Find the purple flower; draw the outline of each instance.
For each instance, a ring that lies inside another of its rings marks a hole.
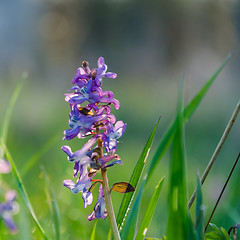
[[[11,170],[11,164],[10,166],[9,162],[5,161],[5,160],[0,158],[0,173],[5,174],[9,173]]]
[[[99,188],[99,193],[97,202],[92,213],[88,216],[88,220],[90,221],[96,218],[100,218],[105,219],[107,216],[107,212],[105,208],[106,204],[105,202],[104,195],[102,187],[102,183]]]
[[[96,87],[97,85],[99,88],[102,82],[102,78],[104,77],[111,78],[115,79],[117,76],[117,74],[115,73],[110,72],[106,72],[108,67],[107,66],[104,61],[104,58],[102,57],[101,56],[98,60],[98,69],[96,71],[96,76],[94,80],[95,80]]]
[[[123,164],[123,163],[120,158],[119,155],[115,154],[111,155],[106,155],[101,158],[99,158],[95,161],[92,161],[90,165],[92,168],[97,170],[107,168],[112,166],[116,164]],[[106,164],[114,159],[117,159],[111,163],[107,165]]]
[[[87,115],[81,114],[76,106],[75,107],[74,105],[73,110],[70,114],[70,116],[69,127],[72,129],[68,129],[64,131],[65,136],[64,136],[63,140],[70,140],[77,136],[80,138],[83,138],[91,134],[93,124],[99,122],[100,122],[104,120],[108,120],[113,123],[115,123],[116,119],[114,115],[112,114],[103,114],[91,115]]]
[[[121,121],[117,121],[114,127],[113,126],[111,123],[108,123],[106,126],[106,137],[104,140],[104,145],[106,149],[106,151],[111,153],[112,154],[116,151],[117,143],[118,143],[117,139],[118,139],[122,136],[125,131],[127,124],[125,124]]]
[[[0,201],[0,216],[5,224],[9,229],[12,233],[16,233],[17,229],[16,225],[12,217],[12,216],[16,210],[16,204],[15,202],[16,194],[14,190],[9,190],[5,195],[5,203],[1,203]]]
[[[97,139],[95,136],[91,138],[90,139],[80,150],[79,150],[73,153],[72,152],[70,147],[66,145],[61,148],[68,156],[68,160],[71,162],[80,162],[80,165],[84,165],[90,163],[90,157],[88,156],[89,150],[95,143]]]
[[[75,90],[75,92],[73,93],[65,94],[65,100],[70,103],[68,104],[74,105],[81,104],[86,101],[87,101],[92,104],[97,103],[103,103],[110,104],[112,103],[117,110],[121,107],[119,101],[113,98],[113,93],[110,91],[103,91],[99,88],[95,86],[93,86],[93,81],[89,80],[86,86],[81,87],[75,86],[68,91]]]
[[[84,203],[84,208],[88,207],[87,206],[87,205],[91,205],[93,200],[93,196],[91,191],[88,191],[85,187],[83,190],[82,196]]]
[[[95,174],[94,174],[90,177],[88,176],[88,172],[87,167],[82,167],[79,179],[78,179],[76,184],[71,180],[65,180],[63,181],[63,185],[68,188],[74,193],[84,192],[82,191],[85,189],[90,188],[92,179]]]
[[[113,79],[117,77],[117,73],[107,72],[107,66],[104,61],[104,58],[102,57],[101,56],[98,60],[97,65],[98,63],[98,68],[91,71],[90,70],[90,69],[87,62],[83,62],[83,68],[79,68],[78,67],[77,72],[72,81],[73,84],[77,83],[78,86],[84,86],[85,83],[86,85],[87,80],[92,79],[93,79],[96,86],[99,88],[102,82],[102,78],[105,77],[109,78],[113,78]]]

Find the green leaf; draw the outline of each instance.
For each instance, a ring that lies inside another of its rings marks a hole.
[[[179,88],[178,113],[176,119],[176,127],[175,132],[173,138],[171,158],[170,169],[170,182],[169,187],[168,210],[167,236],[169,240],[183,240],[194,239],[190,237],[190,222],[187,207],[187,189],[185,155],[185,145],[183,129],[183,124],[182,97],[182,91],[183,87],[181,84]]]
[[[141,187],[138,193],[132,208],[126,221],[126,223],[121,235],[121,238],[126,240],[130,240],[134,239],[135,234],[136,230],[137,222],[139,214],[141,201],[143,194],[144,187],[145,185],[146,180],[145,178],[141,185]]]
[[[209,223],[210,226],[217,232],[218,232],[218,234],[222,236],[221,233],[220,229],[214,224],[213,223]]]
[[[49,239],[44,231],[37,218],[34,211],[28,196],[23,183],[21,177],[17,168],[5,144],[2,139],[1,144],[8,159],[11,164],[12,168],[12,172],[16,180],[18,187],[20,193],[29,211],[32,216],[34,221],[42,236],[44,240],[48,240]]]
[[[222,235],[215,231],[210,231],[212,232],[209,232],[205,234],[205,238],[203,239],[208,240],[213,240],[211,239],[219,240],[220,239],[221,240],[222,239]]]
[[[60,240],[60,227],[59,212],[57,203],[56,199],[55,194],[52,187],[48,177],[43,167],[42,166],[42,170],[45,181],[45,185],[48,202],[51,212],[54,228],[54,230],[55,240]]]
[[[204,214],[202,202],[202,192],[200,179],[199,174],[198,172],[197,177],[197,191],[196,208],[196,234],[197,240],[202,240],[204,235]]]
[[[164,239],[156,238],[146,237],[145,240],[162,240]]]
[[[114,183],[111,189],[111,191],[113,191],[121,193],[127,193],[135,191],[134,187],[130,184],[126,182],[117,182],[119,183]]]
[[[164,178],[162,178],[159,182],[155,189],[155,190],[151,199],[148,206],[142,221],[138,232],[136,237],[135,240],[143,240],[146,234],[151,220],[153,216],[154,212],[156,208],[159,197],[162,187],[164,180]]]
[[[7,110],[4,116],[4,118],[1,132],[0,139],[3,139],[3,142],[6,143],[7,141],[7,137],[10,120],[11,115],[15,104],[22,88],[25,78],[26,80],[27,74],[22,74],[22,76],[17,85],[13,93],[7,108]],[[0,149],[0,158],[3,157],[4,153],[5,152]]]
[[[224,67],[229,61],[231,57],[231,55],[229,55],[220,67],[212,76],[209,80],[197,94],[192,100],[185,108],[183,111],[184,111],[183,116],[184,123],[186,123],[190,118],[195,111],[212,84],[218,75]],[[173,136],[176,126],[177,122],[176,118],[170,126],[159,145],[154,155],[152,160],[148,171],[147,182],[148,183],[157,165],[160,161],[162,157],[170,145],[173,138]]]
[[[230,240],[230,238],[226,230],[225,229],[221,227],[221,231],[225,239],[226,240]]]
[[[136,189],[140,180],[140,178],[147,160],[148,155],[152,146],[152,143],[155,135],[156,129],[160,120],[161,119],[159,119],[156,124],[142,152],[133,172],[129,182],[132,186]],[[134,192],[130,192],[130,193],[124,195],[123,199],[121,203],[117,218],[117,225],[120,233],[121,233],[125,223],[125,220],[127,216],[132,201],[134,196]]]
[[[95,236],[97,223],[98,221],[95,222],[95,223],[92,231],[90,240],[95,240]]]

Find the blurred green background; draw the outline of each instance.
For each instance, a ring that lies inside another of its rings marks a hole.
[[[240,27],[240,3],[236,1],[206,1],[107,0],[103,1],[91,0],[70,1],[58,0],[23,0],[19,1],[0,1],[0,107],[1,111],[0,124],[2,123],[11,95],[23,72],[28,72],[29,77],[25,82],[11,118],[7,144],[21,173],[29,161],[41,151],[45,149],[32,167],[22,177],[36,213],[49,236],[53,236],[51,216],[46,197],[44,182],[41,172],[41,165],[45,168],[56,195],[60,212],[61,230],[62,239],[88,239],[95,222],[88,222],[87,215],[92,212],[98,194],[95,190],[93,204],[84,209],[81,194],[75,195],[61,185],[63,180],[72,178],[73,165],[67,161],[66,156],[60,149],[62,145],[69,145],[76,151],[85,141],[62,142],[63,132],[67,127],[69,107],[64,100],[64,94],[71,86],[71,81],[82,61],[87,60],[92,68],[96,67],[97,57],[104,56],[109,71],[118,73],[118,79],[104,79],[103,89],[112,91],[121,104],[120,110],[115,112],[117,119],[122,120],[128,124],[125,134],[122,138],[117,151],[124,162],[124,166],[116,166],[109,171],[110,184],[119,181],[128,181],[146,140],[159,116],[162,116],[150,157],[151,158],[161,138],[175,115],[179,80],[184,76],[185,80],[185,103],[190,100],[217,69],[229,53],[233,53],[232,59],[217,79],[197,111],[186,126],[186,148],[188,168],[189,196],[195,187],[197,170],[203,172],[239,99],[240,85],[239,79],[240,71],[239,65],[240,55],[239,47]],[[210,214],[222,186],[239,151],[239,118],[236,123],[203,188],[206,217]],[[141,208],[143,214],[159,178],[166,177],[158,206],[147,236],[158,237],[166,233],[167,211],[167,198],[169,155],[167,152],[156,170],[153,178],[146,191]],[[237,168],[212,221],[228,229],[233,225],[240,222],[240,211],[239,166]],[[19,195],[20,211],[15,217],[20,231],[14,236],[9,235],[9,239],[40,239],[40,235]],[[106,239],[109,227],[108,220],[99,220],[97,227],[97,239]],[[116,214],[123,195],[113,193],[114,207]],[[4,177],[13,188],[17,188],[10,175]]]

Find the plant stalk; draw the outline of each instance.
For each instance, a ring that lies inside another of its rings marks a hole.
[[[240,153],[239,152],[237,159],[236,159],[234,164],[228,177],[225,183],[223,188],[222,189],[220,194],[215,205],[210,217],[207,223],[205,229],[205,233],[206,231],[208,226],[217,207],[223,194],[228,183],[230,179],[235,168],[240,157]]]
[[[211,159],[208,164],[201,178],[201,184],[202,186],[204,182],[218,155],[223,145],[229,134],[236,119],[240,110],[240,101],[239,101],[233,113],[231,118],[228,123],[222,136],[213,154]],[[195,190],[190,199],[188,203],[188,208],[190,209],[196,197],[196,190]]]
[[[101,169],[102,183],[103,190],[104,194],[105,201],[106,203],[106,207],[108,214],[109,219],[112,232],[113,235],[115,240],[121,240],[117,225],[113,207],[111,197],[111,193],[108,185],[107,170],[105,169]],[[100,151],[99,158],[103,157],[103,147],[102,140],[100,139],[98,139],[97,143]],[[98,133],[100,132],[98,126],[96,129],[97,134]]]
[[[110,192],[108,184],[107,173],[106,169],[102,169],[101,171],[102,179],[102,183],[106,205],[107,210],[110,223],[113,235],[115,240],[121,240],[120,235],[118,231],[117,225],[112,203]]]

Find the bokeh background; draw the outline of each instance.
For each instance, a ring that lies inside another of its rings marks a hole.
[[[103,90],[112,90],[121,104],[120,110],[115,113],[118,119],[127,122],[128,126],[117,152],[122,158],[124,165],[112,168],[109,172],[110,183],[118,181],[128,181],[146,140],[159,116],[162,116],[150,157],[151,158],[160,140],[176,113],[178,84],[181,78],[185,78],[185,104],[191,99],[222,63],[230,52],[234,55],[215,82],[191,120],[186,126],[186,149],[188,169],[189,196],[195,187],[197,170],[202,173],[210,158],[239,99],[240,85],[239,79],[240,71],[239,65],[240,57],[239,45],[240,41],[240,3],[236,1],[204,1],[108,0],[101,1],[93,0],[32,0],[6,1],[0,0],[0,123],[1,125],[11,96],[23,72],[28,72],[28,77],[25,82],[12,115],[7,144],[19,170],[24,173],[23,180],[37,215],[49,236],[53,236],[51,216],[45,192],[45,186],[41,171],[41,165],[48,174],[56,195],[60,213],[62,239],[89,239],[94,223],[87,220],[87,215],[91,213],[97,197],[96,191],[93,204],[84,209],[81,194],[74,195],[61,185],[63,180],[72,178],[72,165],[67,161],[66,156],[60,149],[62,145],[69,144],[76,150],[84,143],[75,141],[67,143],[62,141],[63,131],[67,128],[69,107],[64,100],[64,94],[71,86],[71,81],[82,61],[87,60],[92,68],[96,67],[98,57],[103,56],[110,71],[116,72],[119,76],[116,80],[104,79]],[[221,188],[239,151],[239,118],[223,148],[203,189],[207,218],[211,211]],[[147,236],[158,237],[166,233],[168,172],[170,154],[167,152],[155,171],[154,176],[146,191],[141,208],[143,214],[154,188],[159,179],[166,176],[162,193]],[[225,194],[213,218],[213,222],[228,229],[233,225],[240,222],[240,202],[239,175],[240,167],[237,167]],[[20,231],[14,236],[9,235],[9,239],[40,239],[40,235],[19,195],[20,211],[15,217]],[[106,239],[109,227],[108,220],[99,221],[97,227],[97,239]],[[113,193],[114,208],[117,214],[122,195]],[[12,188],[17,188],[11,176],[5,176]],[[35,164],[26,169],[29,161]]]

